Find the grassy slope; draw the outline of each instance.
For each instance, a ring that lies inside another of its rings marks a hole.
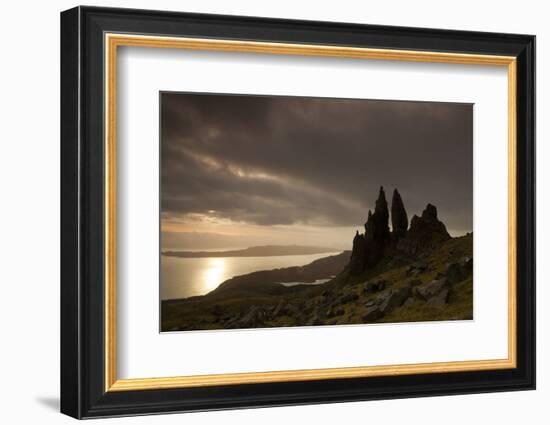
[[[396,322],[473,319],[473,281],[471,275],[463,281],[454,285],[451,291],[448,304],[441,306],[431,306],[419,300],[409,307],[401,306],[377,321],[380,322]],[[458,260],[465,256],[472,256],[472,236],[470,235],[446,241],[440,248],[421,260],[430,267],[427,271],[413,278],[406,275],[409,264],[378,273],[375,279],[383,279],[390,282],[389,288],[397,288],[405,286],[413,279],[418,279],[425,283],[434,280],[439,273],[445,273],[448,264]],[[368,300],[376,298],[378,294],[369,294],[368,296],[361,294],[356,307],[349,307],[350,323],[362,323],[362,317],[366,310],[365,304]],[[357,280],[362,283],[367,279],[363,276]],[[334,323],[345,323],[345,320],[339,320]],[[382,264],[379,268],[383,268],[388,265]],[[358,287],[357,294],[361,293]]]
[[[331,318],[322,317],[320,324],[324,325],[337,324],[355,324],[364,323],[363,317],[367,310],[365,303],[376,298],[379,294],[365,294],[363,290],[364,283],[370,279],[387,280],[387,288],[397,288],[407,285],[413,278],[407,275],[407,269],[414,261],[401,259],[399,264],[386,259],[375,268],[362,275],[351,278],[344,272],[326,284],[313,286],[298,286],[289,288],[276,295],[255,296],[253,292],[244,297],[210,300],[206,297],[198,297],[191,301],[178,301],[164,302],[162,310],[162,330],[193,329],[220,329],[224,318],[241,314],[253,306],[274,307],[280,303],[292,305],[298,313],[277,316],[264,322],[261,327],[303,326],[311,323],[311,319],[317,312],[326,310],[326,301],[352,293],[356,293],[359,299],[338,305],[344,313]],[[418,300],[410,306],[397,308],[377,321],[382,322],[399,322],[472,319],[473,313],[473,284],[471,275],[464,280],[454,285],[451,291],[448,304],[441,306],[431,306]],[[414,278],[426,282],[433,280],[440,273],[445,273],[449,263],[458,261],[465,256],[472,256],[472,234],[447,241],[432,253],[426,254],[418,260],[428,265],[428,269]]]

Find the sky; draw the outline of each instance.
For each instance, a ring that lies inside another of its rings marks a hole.
[[[349,249],[356,230],[363,231],[369,208],[373,209],[379,188],[383,185],[389,202],[394,188],[399,190],[409,217],[420,214],[428,202],[437,205],[439,217],[453,236],[472,231],[473,179],[473,108],[471,104],[377,100],[183,93],[162,92],[161,97],[161,215],[162,249],[223,249],[272,244],[297,244]]]

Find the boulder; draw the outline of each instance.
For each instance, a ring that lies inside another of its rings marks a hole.
[[[335,301],[333,305],[335,305],[346,304],[350,302],[355,301],[359,298],[356,292],[349,292],[341,296]]]
[[[411,296],[403,303],[403,307],[410,307],[417,303],[416,302],[415,298]]]
[[[422,273],[428,270],[429,266],[425,263],[424,262],[420,262],[411,265],[408,267],[406,272],[407,276],[413,276],[411,277],[417,276]]]
[[[329,307],[326,312],[326,314],[325,314],[327,318],[332,318],[334,317],[343,315],[345,311],[344,310],[342,307]]]
[[[438,294],[445,289],[447,289],[447,283],[445,279],[440,279],[438,280],[434,280],[428,283],[425,283],[414,288],[414,295],[426,301]]]
[[[427,302],[428,305],[440,306],[444,305],[448,302],[449,296],[449,290],[445,288],[440,292],[429,299]]]
[[[383,316],[383,314],[380,309],[376,306],[371,306],[373,307],[368,308],[364,315],[362,317],[363,321],[366,322],[372,322],[376,320],[377,320]]]
[[[302,312],[303,308],[303,306],[298,306],[291,303],[290,303],[286,305],[285,305],[283,310],[285,315],[292,317],[294,317],[298,315]]]
[[[382,300],[379,305],[380,310],[384,313],[386,313],[394,309],[394,308],[402,306],[406,299],[410,297],[411,293],[411,288],[407,286],[408,287],[403,287],[389,290],[385,296]]]
[[[448,266],[445,274],[447,282],[450,284],[454,284],[466,279],[469,273],[463,264],[457,263],[453,263]]]
[[[323,320],[324,316],[323,318],[317,311],[316,313],[314,313],[312,317],[306,322],[306,326],[314,326],[321,325],[324,323]]]
[[[343,308],[339,307],[340,308],[335,308],[333,311],[334,316],[340,316],[344,314],[345,312]]]
[[[265,312],[261,307],[257,306],[251,306],[250,308],[243,316],[238,322],[240,328],[254,328],[263,325],[263,321],[265,318]]]
[[[369,293],[373,293],[381,291],[385,289],[387,282],[386,280],[377,280],[379,281],[374,281],[366,282],[364,285],[364,292],[368,294]]]
[[[364,285],[364,292],[368,294],[369,293],[373,293],[378,291],[378,283],[373,281],[369,281],[371,282],[366,282]]]
[[[283,313],[284,309],[284,302],[282,299],[275,308],[272,313],[272,317],[277,317]]]

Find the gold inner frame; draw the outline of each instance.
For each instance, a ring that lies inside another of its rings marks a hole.
[[[516,57],[504,56],[349,47],[208,39],[168,37],[106,33],[105,38],[105,199],[105,310],[105,391],[121,391],[261,383],[399,375],[491,370],[515,368],[517,363],[516,352],[516,256],[517,252],[516,237],[516,83]],[[463,361],[352,367],[203,375],[122,379],[117,379],[116,364],[117,360],[116,293],[116,182],[117,50],[119,46],[241,52],[272,54],[336,57],[348,58],[500,66],[507,67],[508,77],[508,356],[504,359]]]

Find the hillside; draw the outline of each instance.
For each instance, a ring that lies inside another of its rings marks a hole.
[[[382,187],[373,213],[369,211],[364,234],[357,233],[353,239],[353,251],[318,260],[306,266],[256,272],[230,279],[205,296],[162,302],[162,331],[330,325],[443,320],[468,320],[473,318],[473,233],[453,239],[438,218],[436,206],[428,204],[420,216],[413,215],[410,224],[398,191],[394,191],[392,202],[392,232],[389,228],[389,211]],[[333,276],[327,283],[312,285],[304,284],[288,287],[281,282],[311,282]]]
[[[346,271],[327,283],[313,286],[307,285],[288,287],[272,282],[265,285],[257,280],[258,291],[228,293],[221,289],[213,296],[196,297],[187,300],[163,301],[163,331],[175,330],[218,329],[323,325],[442,320],[465,320],[473,318],[472,244],[472,234],[446,241],[437,249],[416,259],[386,258],[374,269],[352,277]]]

